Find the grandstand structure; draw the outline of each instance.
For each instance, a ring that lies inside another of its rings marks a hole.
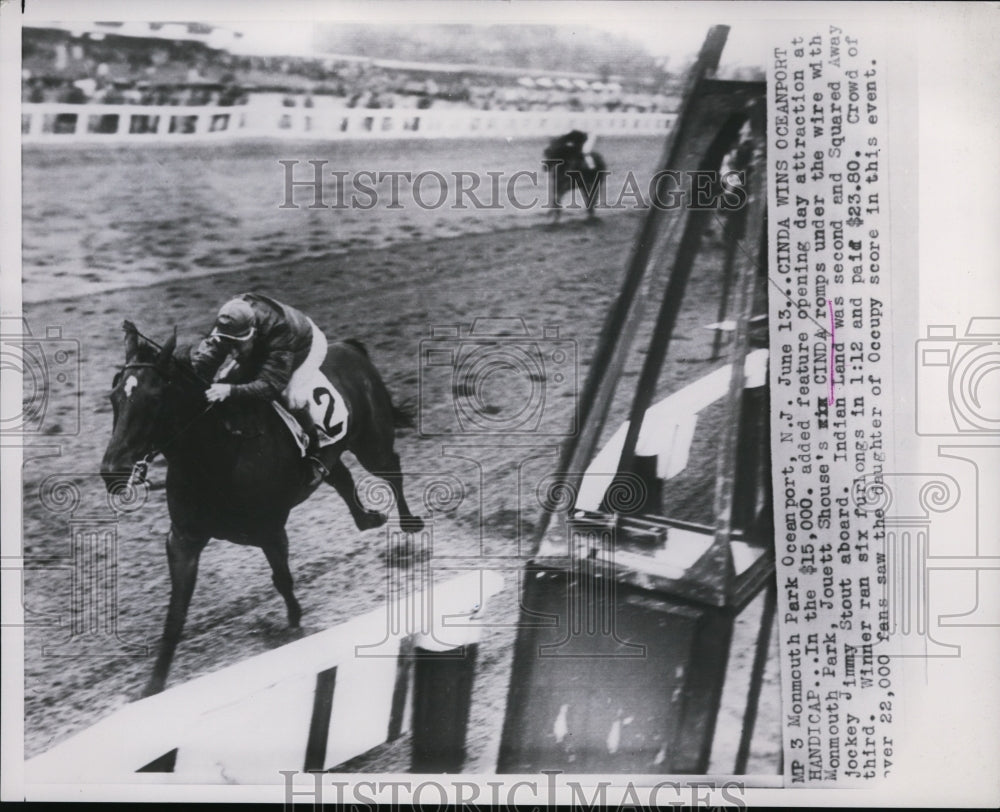
[[[189,116],[181,123],[152,125],[149,112],[113,126],[108,112],[94,125],[66,110],[49,110],[50,118],[31,118],[36,105],[133,105],[147,107],[229,107],[264,104],[306,110],[391,110],[476,111],[498,113],[670,114],[677,104],[672,89],[661,85],[652,93],[647,82],[597,71],[554,71],[485,65],[379,59],[347,54],[264,56],[238,53],[239,31],[201,23],[93,23],[55,23],[24,27],[22,38],[22,134],[30,140],[43,135],[197,134],[238,128],[238,118],[223,117],[226,111],[191,125]],[[286,121],[266,129],[297,129]],[[255,129],[244,115],[243,128]]]

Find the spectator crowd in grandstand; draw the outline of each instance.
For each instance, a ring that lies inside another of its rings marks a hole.
[[[117,36],[110,32],[77,34],[58,28],[23,29],[22,86],[24,102],[231,106],[244,103],[255,92],[282,93],[285,106],[314,106],[316,96],[329,97],[326,103],[355,109],[454,107],[493,110],[532,111],[543,110],[668,112],[673,109],[673,99],[661,93],[627,92],[619,83],[563,77],[532,77],[463,70],[443,65],[408,64],[403,66],[356,57],[277,57],[233,54],[195,40]]]

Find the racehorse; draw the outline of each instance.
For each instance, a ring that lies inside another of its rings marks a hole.
[[[595,207],[600,198],[600,191],[607,175],[607,166],[601,154],[595,150],[582,155],[568,154],[552,143],[544,152],[543,168],[548,172],[550,181],[550,202],[552,206],[549,216],[552,223],[557,224],[560,220],[562,209],[562,198],[569,192],[575,189],[582,194],[586,206],[589,223],[596,220]]]
[[[162,692],[185,622],[196,580],[200,554],[212,537],[261,548],[272,570],[274,585],[286,603],[289,626],[298,628],[302,611],[295,597],[288,562],[288,538],[284,528],[291,509],[306,499],[319,485],[309,486],[308,468],[290,431],[269,402],[229,400],[207,406],[203,393],[209,384],[199,378],[189,363],[190,348],[176,350],[176,330],[162,348],[140,334],[133,323],[125,321],[125,363],[112,382],[113,431],[100,468],[109,491],[128,487],[144,478],[146,464],[159,452],[167,462],[166,493],[171,526],[165,543],[171,578],[169,606],[157,659],[143,696]],[[413,532],[423,529],[424,521],[411,513],[404,497],[399,457],[394,451],[395,427],[413,426],[412,416],[393,405],[387,389],[360,341],[331,343],[322,371],[347,402],[348,432],[331,449],[329,457],[337,459],[325,481],[334,487],[347,505],[359,531],[379,527],[388,521],[386,513],[365,509],[357,499],[352,475],[336,452],[351,451],[365,468],[386,480],[395,495],[402,530]]]

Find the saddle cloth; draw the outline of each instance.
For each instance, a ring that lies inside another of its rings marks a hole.
[[[331,445],[341,439],[347,432],[349,414],[343,397],[321,372],[317,372],[310,384],[312,395],[309,402],[310,414],[317,428],[318,443],[320,448]],[[291,432],[304,456],[308,448],[308,436],[295,416],[283,405],[278,401],[272,401],[272,405]]]
[[[330,445],[344,437],[347,431],[349,414],[344,398],[320,370],[316,370],[308,382],[308,386],[303,385],[311,394],[308,401],[309,412],[317,428],[320,448]]]

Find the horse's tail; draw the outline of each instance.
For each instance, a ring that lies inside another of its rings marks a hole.
[[[413,399],[410,398],[399,404],[392,403],[392,413],[395,428],[416,428],[416,405]]]

